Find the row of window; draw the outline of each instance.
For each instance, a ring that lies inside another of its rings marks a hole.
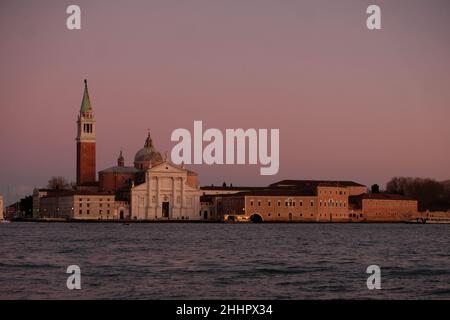
[[[299,216],[302,217],[303,217],[303,212],[302,214],[301,212]],[[289,213],[289,215],[291,218],[293,214],[291,213]],[[281,215],[280,213],[277,214],[279,218]],[[269,218],[271,215],[271,213],[268,213]],[[310,216],[313,217],[313,215],[311,212]],[[304,216],[306,217],[309,215],[305,214]]]
[[[339,200],[338,202],[336,199],[336,201],[329,199],[331,200],[327,201],[329,202],[320,200],[320,207],[324,206],[325,207],[346,207],[346,201]]]
[[[108,202],[112,200],[110,198],[106,198],[105,201],[109,201]],[[84,200],[89,202],[90,200],[90,198],[87,198]],[[98,199],[101,203],[103,200],[103,198]],[[83,202],[83,198],[79,198],[80,203],[82,200]]]
[[[319,194],[330,194],[331,196],[332,192],[332,191],[321,190],[320,189]],[[338,195],[346,195],[346,191],[335,191],[335,194]]]
[[[295,207],[296,205],[296,201],[294,200],[287,200],[284,202],[284,206],[287,207]],[[267,200],[267,206],[270,207],[272,203],[271,200]],[[250,206],[254,207],[254,200],[250,200]],[[277,202],[277,206],[280,207],[281,207],[281,200],[278,200]],[[310,206],[313,207],[314,205],[314,200],[310,200]],[[260,207],[261,205],[261,200],[258,200],[257,202],[257,206]],[[302,207],[303,207],[303,202],[301,199],[299,202],[299,206]]]
[[[79,211],[79,215],[82,215],[83,214],[83,210],[80,209]],[[89,209],[84,212],[88,215],[90,214],[90,210]],[[106,210],[106,214],[108,215],[110,214],[110,210]],[[102,214],[103,212],[103,210],[99,210],[99,214]]]
[[[80,202],[79,207],[83,207],[83,203],[81,203]],[[90,207],[90,203],[88,203],[87,202],[86,207]],[[103,207],[103,204],[101,203],[100,202],[99,207]],[[110,205],[108,202],[107,207],[110,207]]]
[[[324,206],[325,207],[346,207],[346,201],[338,200],[334,200],[330,199],[329,202],[320,200],[320,207]],[[296,201],[294,200],[285,200],[284,205],[286,207],[295,207],[296,205]],[[262,206],[261,200],[257,200],[257,206],[260,207]],[[271,200],[267,200],[267,206],[271,208]],[[314,207],[314,200],[310,200],[310,207]],[[277,202],[277,206],[281,208],[281,202],[279,199]],[[299,202],[299,206],[303,208],[303,202],[301,199]],[[254,200],[250,200],[250,206],[253,207],[254,205]]]
[[[323,216],[324,217],[330,216],[339,217],[345,217],[345,214],[334,214],[334,215],[331,213],[327,215],[327,213],[326,213],[318,215],[321,217]],[[309,215],[307,214],[300,213],[299,216],[301,217],[305,216],[306,217]],[[289,214],[290,219],[293,215],[293,213],[289,213]],[[268,213],[269,218],[272,214],[273,213]],[[279,213],[276,215],[279,217],[282,215]],[[310,217],[313,217],[313,215],[311,212]]]

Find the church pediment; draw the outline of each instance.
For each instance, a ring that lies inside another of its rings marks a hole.
[[[179,167],[167,161],[165,161],[153,167],[148,170],[149,171],[152,173],[186,173],[187,171],[186,169],[182,168]]]

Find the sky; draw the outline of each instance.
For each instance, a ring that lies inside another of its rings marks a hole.
[[[157,149],[163,154],[170,151],[176,143],[170,141],[172,130],[184,127],[193,132],[193,120],[202,120],[204,128],[231,129],[235,128],[280,129],[280,167],[277,176],[260,176],[259,165],[193,165],[188,168],[198,173],[201,185],[223,184],[262,186],[283,179],[314,179],[351,180],[369,185],[377,183],[383,187],[392,176],[428,177],[439,180],[450,179],[450,40],[450,2],[446,0],[398,0],[394,1],[334,0],[238,0],[192,0],[119,1],[115,0],[65,1],[47,1],[1,0],[0,8],[0,192],[8,203],[32,192],[33,187],[45,187],[51,176],[63,176],[74,182],[76,170],[76,121],[83,93],[83,79],[88,79],[90,97],[97,123],[97,170],[113,166],[122,148],[127,166],[132,164],[135,153],[143,146],[149,129]],[[374,31],[366,28],[366,8],[371,4],[380,5],[382,29]],[[66,7],[75,3],[81,7],[81,30],[67,30]]]

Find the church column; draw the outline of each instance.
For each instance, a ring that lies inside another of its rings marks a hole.
[[[150,174],[147,170],[146,175],[146,191],[147,199],[145,215],[145,219],[148,220],[150,217],[151,197],[150,193],[151,187],[151,185]]]
[[[155,214],[155,218],[157,218],[160,210],[159,210],[161,206],[160,201],[160,177],[157,176],[156,179],[156,185],[157,183],[156,190],[156,199]]]
[[[185,180],[182,176],[181,178],[181,200],[180,215],[184,214],[183,213],[184,204],[185,192],[184,190]]]
[[[172,203],[170,212],[171,212],[170,217],[171,219],[175,218],[173,216],[175,205],[176,207],[176,185],[175,181],[176,181],[175,177],[172,177]]]

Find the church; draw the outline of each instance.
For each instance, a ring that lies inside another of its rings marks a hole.
[[[117,201],[129,203],[129,213],[125,216],[118,216],[118,218],[126,218],[136,220],[194,220],[202,218],[199,213],[201,191],[200,191],[197,174],[180,166],[175,165],[161,155],[155,148],[150,133],[146,137],[144,146],[136,152],[134,159],[134,166],[126,166],[122,151],[117,160],[117,166],[110,167],[99,171],[99,181],[96,183],[95,168],[96,149],[95,144],[95,121],[87,87],[87,82],[85,79],[85,87],[80,112],[77,123],[78,130],[77,141],[77,190],[92,190],[92,186],[97,186],[97,192],[115,195]]]
[[[182,167],[177,166],[166,160],[148,168],[145,173],[145,183],[131,187],[131,218],[135,220],[196,220],[203,219],[200,213],[200,200],[201,192],[198,185],[197,174]]]

